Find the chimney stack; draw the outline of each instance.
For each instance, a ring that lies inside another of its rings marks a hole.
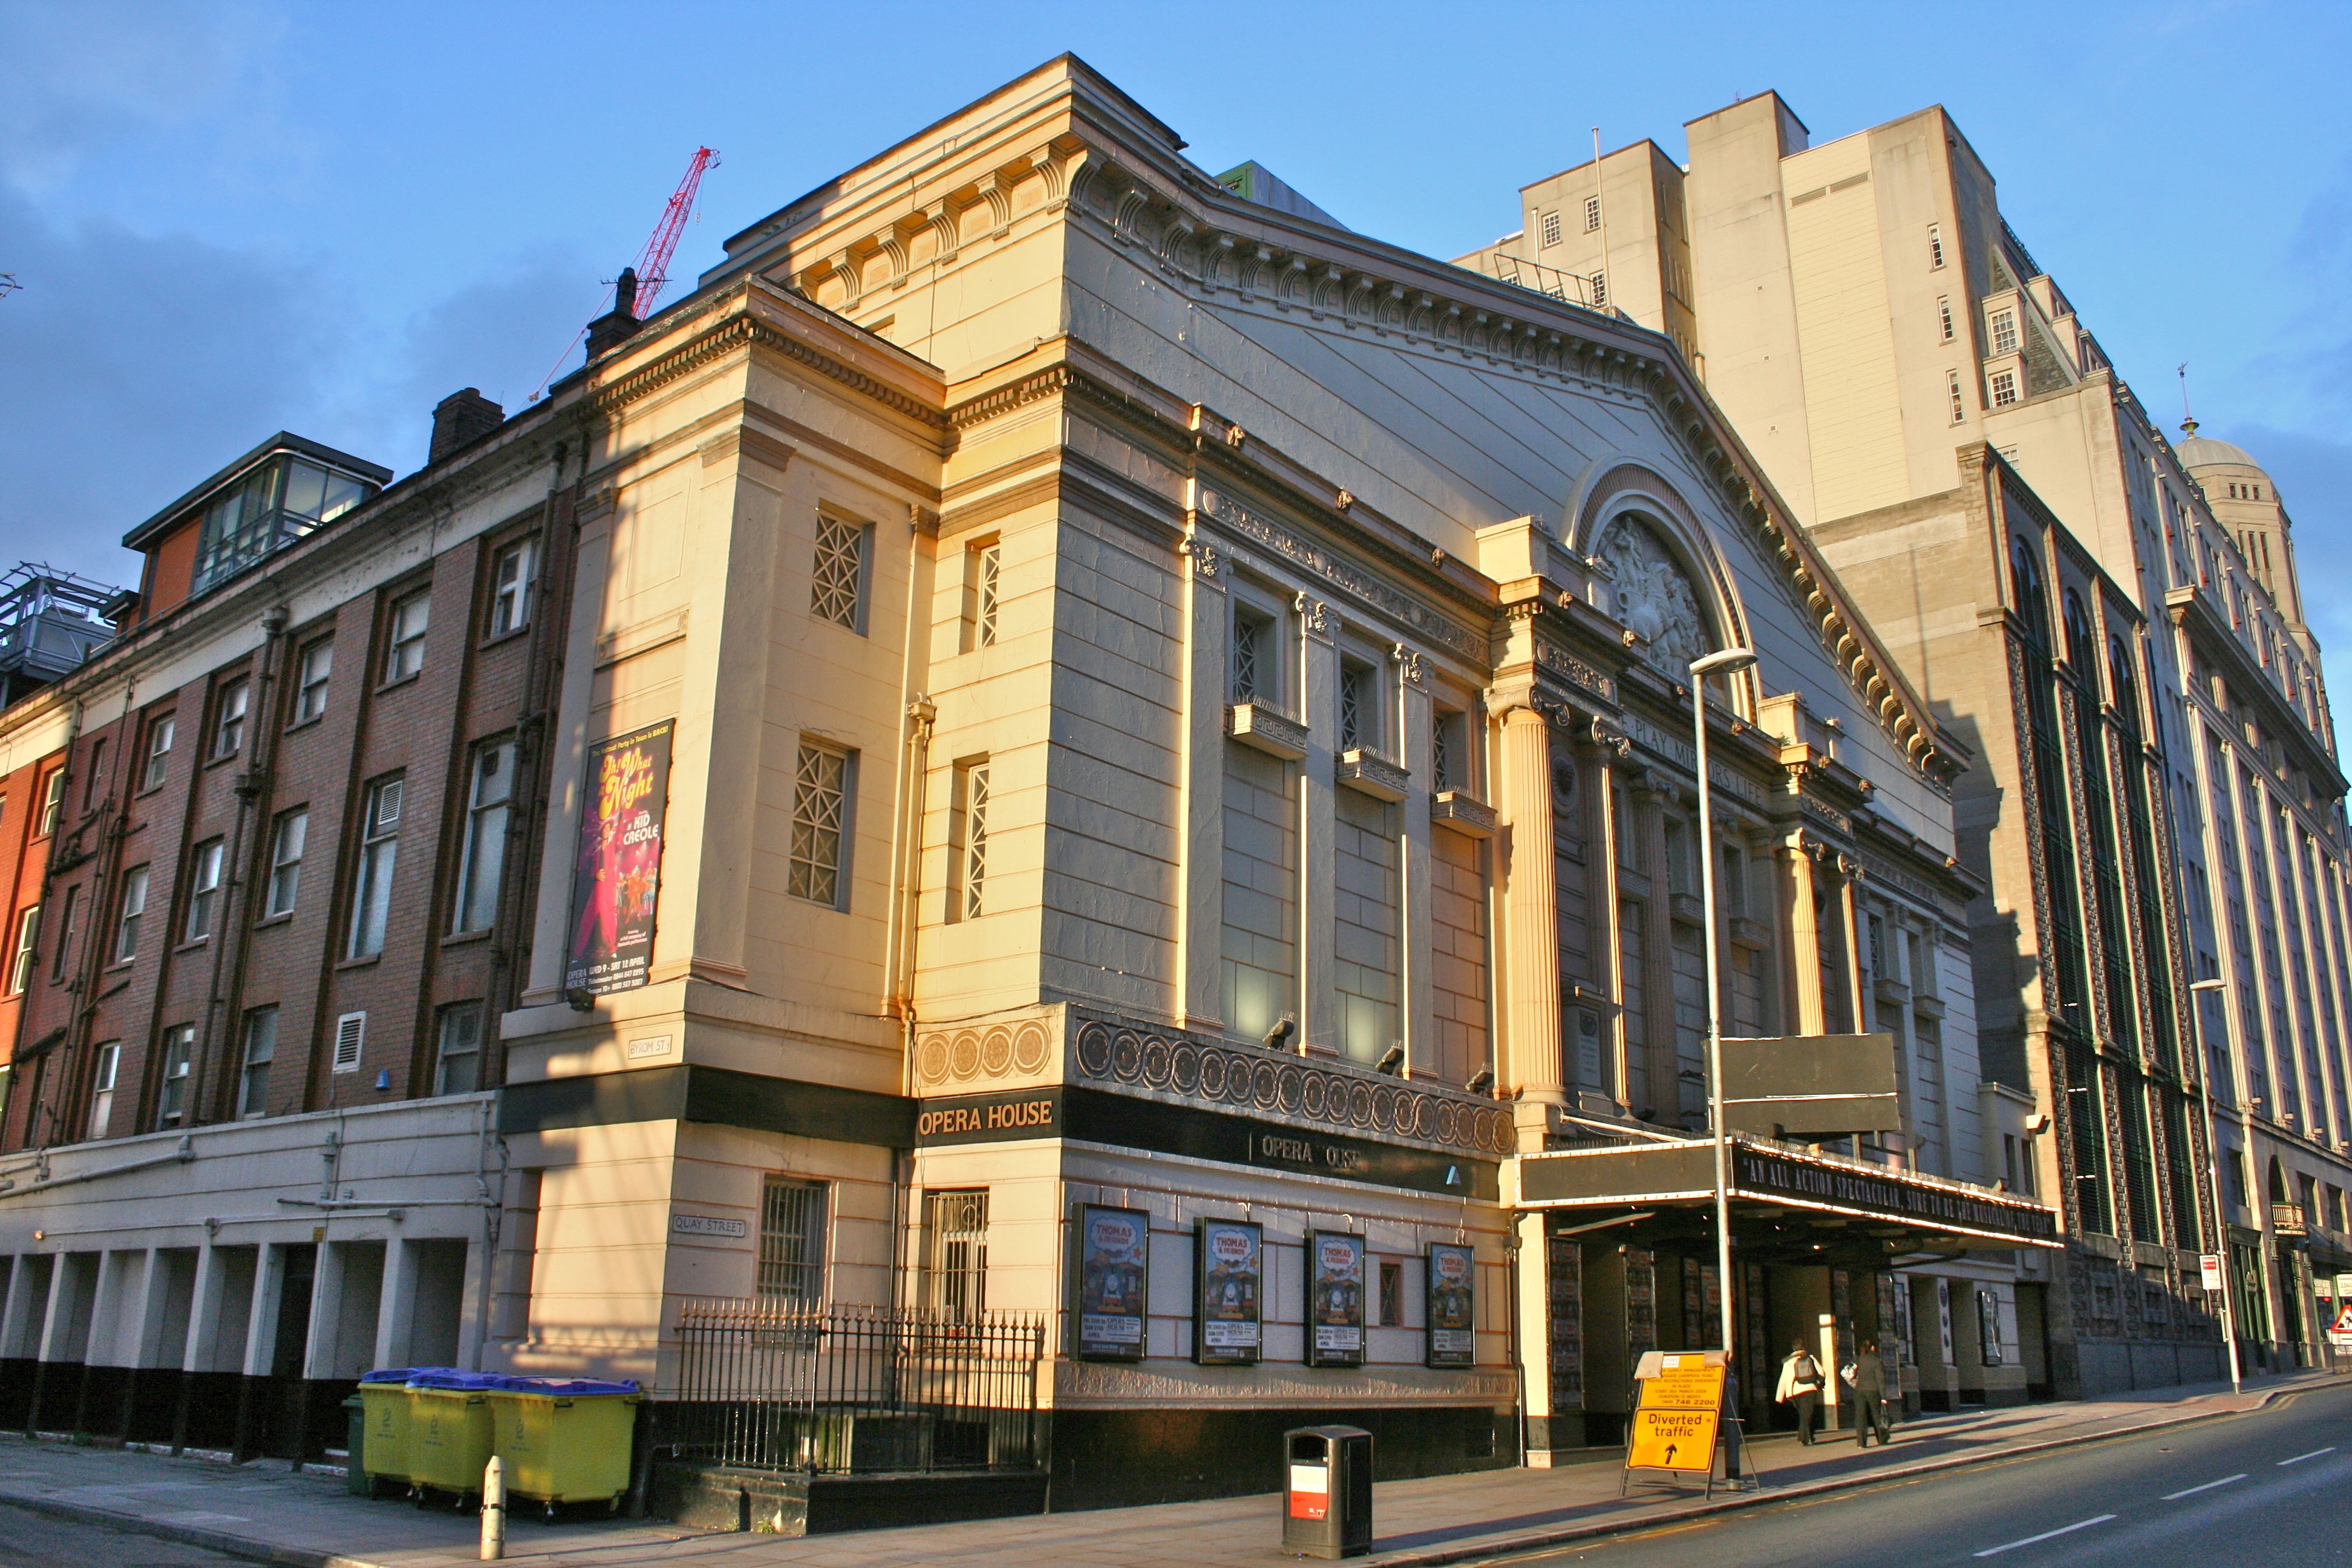
[[[477,388],[467,387],[445,398],[436,406],[427,465],[436,462],[502,424],[504,416],[501,405],[482,396]]]
[[[633,268],[624,268],[615,284],[614,308],[611,311],[592,321],[587,329],[586,359],[592,362],[633,335],[641,323],[635,313],[635,298],[639,281]]]

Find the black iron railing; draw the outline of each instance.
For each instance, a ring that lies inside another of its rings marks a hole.
[[[824,1473],[1034,1468],[1041,1461],[1036,1416],[1037,1379],[1045,1332],[1042,1317],[993,1311],[961,1316],[944,1310],[814,1306],[750,1300],[703,1300],[686,1302],[679,1318],[680,1371],[677,1400],[662,1412],[664,1445],[686,1458],[753,1468]]]

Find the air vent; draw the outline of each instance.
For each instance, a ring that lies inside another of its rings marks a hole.
[[[339,1074],[359,1071],[362,1051],[366,1015],[364,1011],[344,1014],[337,1021],[332,1072]]]
[[[396,826],[400,819],[404,781],[395,779],[383,784],[376,793],[373,826],[379,831]]]

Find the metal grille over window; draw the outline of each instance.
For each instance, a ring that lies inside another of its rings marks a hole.
[[[1341,684],[1340,742],[1342,751],[1359,749],[1363,745],[1362,731],[1364,672],[1353,666],[1343,669]]]
[[[763,1178],[756,1291],[761,1300],[814,1305],[824,1300],[827,1194],[826,1184],[769,1175]]]
[[[990,770],[988,763],[979,763],[967,769],[965,818],[965,837],[961,919],[976,919],[983,912],[986,873]]]
[[[1239,704],[1258,700],[1265,670],[1266,644],[1270,637],[1271,624],[1265,616],[1245,611],[1237,611],[1234,620],[1232,700]]]
[[[990,544],[981,549],[977,563],[976,637],[979,646],[993,646],[997,640],[999,594],[1001,565],[1001,544]]]
[[[820,513],[818,519],[812,586],[812,614],[850,630],[859,630],[866,528]]]
[[[931,1305],[962,1321],[976,1320],[985,1310],[988,1192],[983,1189],[929,1192],[925,1195],[925,1232],[929,1240],[926,1274]]]
[[[843,838],[848,761],[845,754],[804,742],[799,755],[789,889],[793,896],[837,908],[840,902]]]

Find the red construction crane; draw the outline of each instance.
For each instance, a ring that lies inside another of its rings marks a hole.
[[[641,320],[650,317],[656,300],[667,280],[667,269],[684,226],[692,211],[699,183],[706,171],[719,165],[719,153],[708,147],[698,147],[687,171],[634,267],[637,282],[635,314]]]

